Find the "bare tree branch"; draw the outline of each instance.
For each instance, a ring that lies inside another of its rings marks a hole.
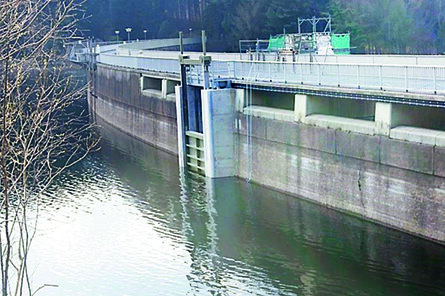
[[[29,211],[38,211],[39,200],[54,180],[66,169],[82,160],[95,146],[97,142],[85,114],[76,111],[76,103],[84,98],[86,89],[84,83],[75,80],[69,74],[69,68],[64,59],[63,41],[75,36],[77,18],[83,0],[1,0],[0,5],[0,101],[1,111],[0,134],[1,140],[0,163],[1,202],[0,207],[0,264],[2,283],[2,295],[22,295],[25,291],[32,296],[46,285],[33,290],[27,269],[27,262],[30,246],[35,234],[36,217],[30,220]],[[32,220],[34,226],[28,226]]]

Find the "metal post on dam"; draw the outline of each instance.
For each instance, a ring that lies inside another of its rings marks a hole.
[[[177,93],[178,135],[178,150],[180,166],[202,174],[211,178],[220,177],[235,176],[233,150],[233,113],[232,109],[233,103],[230,99],[232,90],[227,89],[223,90],[218,88],[210,89],[210,81],[209,70],[212,60],[206,53],[206,40],[205,31],[202,31],[202,55],[197,59],[192,59],[188,56],[183,56],[182,33],[180,33],[181,54],[179,58],[181,70],[181,85],[176,88]],[[201,67],[201,88],[187,84],[187,75],[192,75],[191,67]],[[225,160],[224,165],[218,159],[224,155]],[[216,159],[215,149],[219,153]],[[227,160],[233,161],[227,166]]]

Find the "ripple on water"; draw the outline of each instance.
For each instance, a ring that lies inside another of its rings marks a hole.
[[[421,240],[405,236],[398,237],[397,253],[394,246],[394,232],[357,219],[321,209],[314,205],[237,180],[223,180],[215,183],[192,177],[177,177],[177,161],[168,156],[147,156],[142,160],[135,160],[115,150],[108,155],[93,155],[84,160],[78,167],[66,172],[51,189],[42,201],[38,226],[38,235],[33,243],[30,263],[34,268],[33,281],[36,287],[45,283],[58,284],[60,288],[46,289],[44,295],[317,295],[381,295],[385,291],[390,291],[392,295],[410,295],[409,288],[419,295],[440,294],[444,283],[444,252]],[[412,271],[419,267],[426,274],[420,283]],[[420,265],[415,256],[431,261],[432,267]],[[438,272],[439,277],[428,284],[428,273]],[[415,246],[422,246],[418,252]]]

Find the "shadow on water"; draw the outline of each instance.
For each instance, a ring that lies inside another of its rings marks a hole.
[[[187,277],[192,294],[210,293],[214,295],[238,294],[281,295],[439,295],[445,291],[445,250],[443,246],[322,207],[294,197],[283,194],[234,178],[212,180],[180,174],[177,157],[155,149],[132,139],[118,130],[105,126],[101,132],[103,138],[102,151],[95,156],[119,178],[136,193],[126,197],[149,220],[157,216],[161,222],[157,229],[160,236],[169,235],[173,232],[180,236],[190,256],[191,263]]]

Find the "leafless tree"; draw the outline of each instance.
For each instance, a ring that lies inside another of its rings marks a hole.
[[[37,211],[40,198],[51,183],[62,171],[79,161],[96,145],[90,125],[81,114],[76,114],[74,105],[85,95],[84,83],[75,80],[69,73],[67,63],[63,61],[63,41],[76,35],[77,16],[81,7],[78,0],[0,0],[0,64],[1,78],[0,99],[1,113],[0,132],[1,142],[0,165],[1,202],[0,223],[0,264],[3,296],[10,295],[34,294],[42,287],[32,287],[28,271],[27,260],[31,243],[35,232],[36,215],[27,214]]]

